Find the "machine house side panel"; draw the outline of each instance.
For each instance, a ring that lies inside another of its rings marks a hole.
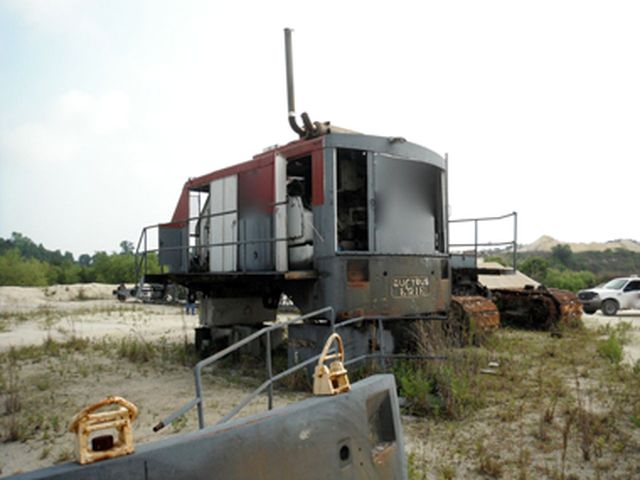
[[[237,207],[237,194],[238,178],[236,174],[212,181],[210,185],[210,209],[211,219],[209,237],[209,272],[228,272],[235,271],[237,267],[237,245],[233,244],[237,241],[237,226],[238,222]]]

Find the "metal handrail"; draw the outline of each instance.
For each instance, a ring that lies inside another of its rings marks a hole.
[[[478,252],[478,247],[493,247],[512,246],[513,252],[513,272],[515,272],[517,268],[517,213],[515,211],[504,215],[491,217],[472,218],[449,220],[449,223],[469,223],[473,222],[474,226],[474,243],[460,243],[458,244],[450,243],[449,247],[474,247],[474,255],[477,262]],[[478,227],[479,223],[484,222],[497,221],[506,219],[512,217],[513,217],[513,238],[511,241],[482,243],[478,241]]]
[[[215,354],[199,362],[194,368],[196,398],[191,401],[155,426],[154,431],[159,430],[195,406],[197,406],[198,412],[198,421],[200,429],[204,428],[204,418],[202,384],[201,375],[204,368],[223,358],[264,335],[267,334],[267,347],[270,347],[270,332],[281,329],[291,324],[310,318],[329,313],[329,320],[333,325],[334,321],[334,310],[331,306],[325,308],[317,310],[281,323],[277,323],[263,328]],[[306,363],[299,364],[283,373],[278,375],[274,376],[268,371],[269,376],[269,382],[272,386],[274,379],[281,379],[284,373],[292,373],[296,370],[305,367]],[[247,404],[266,388],[263,383],[250,397],[241,403],[241,407],[234,414]],[[267,348],[267,358],[268,370],[271,365],[271,348]],[[269,402],[271,408],[274,394],[270,389]]]
[[[277,381],[318,361],[320,354],[314,356],[274,376],[271,369],[271,332],[284,328],[292,324],[328,313],[332,334],[338,329],[365,320],[378,322],[378,337],[376,341],[380,347],[378,352],[362,355],[344,362],[345,366],[373,358],[378,359],[382,369],[386,371],[385,359],[390,358],[435,359],[444,359],[444,356],[426,355],[386,354],[384,346],[383,323],[387,321],[398,320],[398,317],[378,316],[367,317],[363,316],[346,320],[336,325],[334,307],[327,307],[296,317],[285,322],[274,324],[263,328],[215,354],[199,362],[194,368],[194,375],[196,394],[195,398],[157,424],[152,430],[158,431],[194,407],[197,407],[199,429],[205,429],[202,382],[202,372],[205,367],[209,366],[266,334],[266,358],[268,379],[246,397],[229,413],[219,420],[217,424],[226,423],[265,390],[269,388],[268,405],[270,411],[273,407],[273,384]],[[400,319],[443,320],[447,317],[443,315],[426,315],[424,316],[404,317]]]
[[[210,219],[238,213],[238,209],[221,212],[213,213],[207,215],[190,217],[183,219],[172,220],[171,222],[145,226],[142,230],[136,249],[135,256],[135,278],[140,278],[141,284],[148,271],[147,255],[151,253],[176,251],[188,251],[194,248],[222,248],[230,246],[240,246],[253,244],[286,242],[296,237],[292,237],[243,240],[238,240],[230,242],[200,244],[196,246],[188,245],[190,244],[173,247],[159,247],[150,249],[147,242],[150,230],[159,230],[160,228],[175,224],[187,224],[187,229],[191,222],[206,219]],[[269,203],[269,207],[274,207],[288,204],[287,201]]]

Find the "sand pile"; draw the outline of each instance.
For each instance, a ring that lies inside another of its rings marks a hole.
[[[30,287],[16,287],[10,286],[0,287],[0,312],[28,310],[35,309],[57,302],[66,302],[88,300],[109,300],[115,298],[111,292],[118,287],[115,285],[92,283],[86,284],[58,285],[38,288]]]

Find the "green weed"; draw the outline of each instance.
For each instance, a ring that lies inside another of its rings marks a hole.
[[[623,347],[615,331],[611,331],[607,339],[602,341],[598,342],[597,351],[602,357],[608,360],[612,363],[616,365],[620,364],[623,358]]]

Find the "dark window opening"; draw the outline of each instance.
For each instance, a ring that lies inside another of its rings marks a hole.
[[[624,289],[625,292],[636,291],[640,291],[640,281],[631,281]]]
[[[337,229],[338,251],[369,251],[369,245],[368,190],[368,171],[367,152],[358,150],[344,149],[337,149]]]
[[[311,154],[297,159],[288,160],[287,165],[287,195],[290,197],[297,196],[302,198],[303,206],[307,209],[311,210],[312,202],[312,177]]]

